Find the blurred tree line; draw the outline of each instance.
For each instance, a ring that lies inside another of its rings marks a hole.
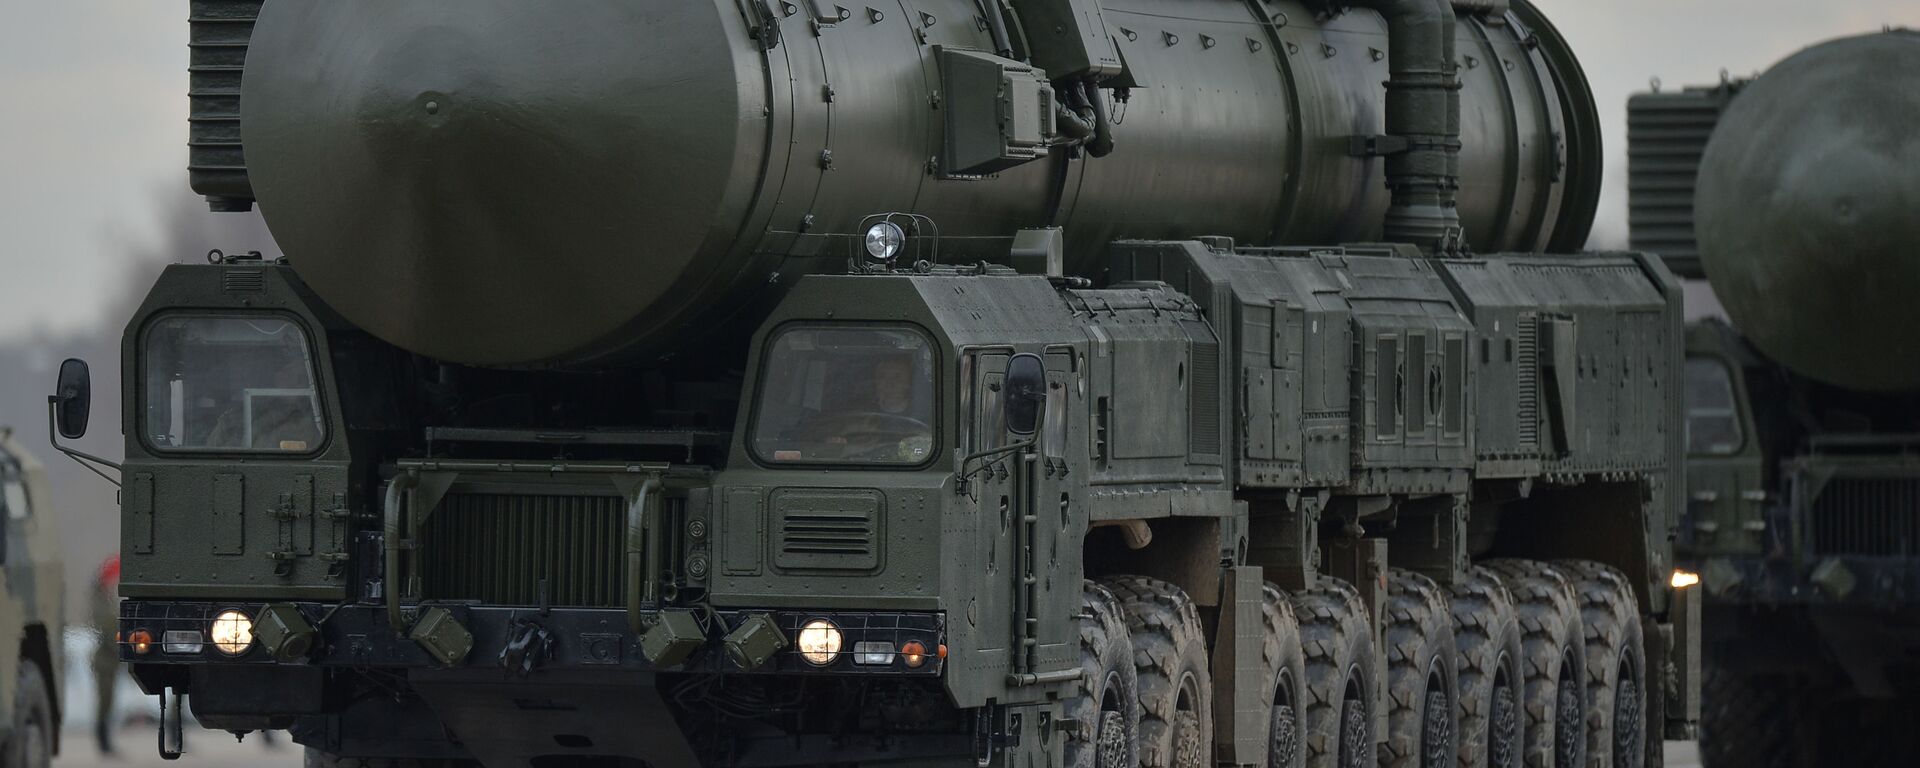
[[[210,249],[231,253],[258,250],[271,259],[280,255],[258,214],[214,214],[183,188],[156,201],[160,209],[158,235],[149,241],[132,243],[113,259],[112,277],[103,280],[90,295],[72,297],[72,311],[101,318],[93,325],[69,332],[48,332],[43,325],[19,335],[0,338],[0,429],[11,427],[19,438],[46,466],[54,498],[36,501],[36,514],[56,517],[65,557],[68,620],[74,625],[87,621],[87,595],[100,563],[119,548],[119,513],[115,487],[60,454],[47,444],[47,395],[52,391],[60,362],[73,356],[89,362],[93,380],[92,418],[88,434],[74,445],[81,450],[118,461],[123,453],[120,383],[121,343],[126,324],[167,264],[203,262]]]

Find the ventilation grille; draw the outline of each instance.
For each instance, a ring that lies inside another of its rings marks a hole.
[[[877,491],[786,489],[774,494],[773,504],[778,521],[775,565],[783,569],[867,571],[877,568],[880,562],[879,527],[882,503]]]
[[[1197,456],[1218,457],[1222,452],[1220,389],[1220,359],[1219,346],[1209,326],[1202,322],[1186,321],[1183,325],[1192,345],[1189,370],[1190,401],[1189,426],[1190,454]]]
[[[1809,524],[1812,547],[1817,555],[1833,555],[1908,557],[1920,556],[1920,478],[1836,478],[1825,485],[1813,502]]]
[[[1702,277],[1695,233],[1694,198],[1697,176],[1703,153],[1726,106],[1738,90],[1739,83],[1708,89],[1691,89],[1676,93],[1638,94],[1630,100],[1628,110],[1629,173],[1629,215],[1631,248],[1660,254],[1675,272],[1688,277]]]
[[[264,292],[264,271],[259,269],[227,269],[223,274],[223,288],[225,292],[233,293],[248,292]]]
[[[442,600],[475,600],[492,606],[617,607],[623,605],[626,587],[625,501],[617,496],[584,496],[449,493],[424,527],[418,551],[423,598]],[[668,513],[678,500],[663,498]]]
[[[1540,391],[1537,337],[1539,318],[1529,313],[1523,314],[1515,330],[1515,337],[1508,342],[1517,346],[1508,357],[1514,363],[1516,399],[1516,424],[1520,445],[1523,450],[1536,450],[1539,446],[1540,415],[1539,410]]]
[[[192,189],[207,197],[215,210],[244,210],[250,207],[253,196],[242,150],[240,101],[243,70],[254,25],[264,0],[193,0],[190,4],[189,121],[189,176]]]

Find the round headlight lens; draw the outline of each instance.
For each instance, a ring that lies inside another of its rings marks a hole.
[[[816,619],[806,623],[798,634],[796,642],[797,649],[806,661],[817,666],[823,666],[833,663],[842,651],[844,638],[841,630],[831,622],[823,619]]]
[[[893,259],[899,252],[906,237],[904,231],[896,224],[884,221],[874,224],[865,232],[864,245],[869,256],[878,261],[887,261]]]
[[[253,620],[245,614],[236,610],[227,610],[216,615],[212,621],[209,629],[208,638],[215,648],[227,655],[236,656],[243,654],[251,647],[254,639]]]

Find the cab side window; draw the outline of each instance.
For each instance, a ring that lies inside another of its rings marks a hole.
[[[1690,454],[1700,456],[1726,456],[1739,453],[1745,444],[1738,402],[1730,371],[1724,363],[1710,358],[1693,358],[1686,361],[1685,369],[1686,423],[1688,450]]]

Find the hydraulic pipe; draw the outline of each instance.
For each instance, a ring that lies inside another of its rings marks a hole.
[[[1385,121],[1387,135],[1405,141],[1404,150],[1387,154],[1384,174],[1393,198],[1385,218],[1385,236],[1388,241],[1413,243],[1431,252],[1452,253],[1462,250],[1464,237],[1456,200],[1459,183],[1460,125],[1460,86],[1454,67],[1456,17],[1452,0],[1357,0],[1353,5],[1377,11],[1387,20],[1389,79],[1386,84]]]

